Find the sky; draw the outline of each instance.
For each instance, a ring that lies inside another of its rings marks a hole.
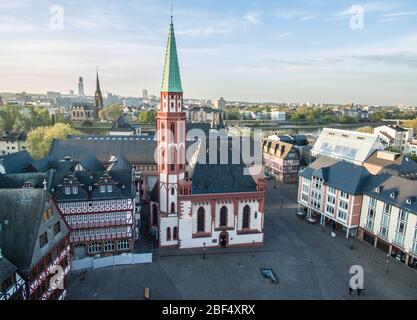
[[[173,12],[184,94],[185,98],[215,99],[221,96],[228,100],[259,102],[306,102],[345,103],[350,102],[379,105],[417,104],[417,0],[386,1],[310,0],[283,1],[279,0],[174,0]],[[95,70],[99,66],[102,91],[127,96],[141,96],[143,88],[158,96],[161,85],[165,51],[170,18],[171,0],[0,0],[0,92],[17,92],[46,93],[46,91],[77,92],[78,76],[84,76],[86,94],[93,95],[95,87]]]

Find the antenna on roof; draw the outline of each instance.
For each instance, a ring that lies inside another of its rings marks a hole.
[[[171,0],[171,25],[173,22],[173,0]]]

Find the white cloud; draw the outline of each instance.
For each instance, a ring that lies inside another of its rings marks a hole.
[[[274,39],[279,40],[286,38],[292,35],[291,34],[290,32],[280,32],[282,33],[277,33],[273,35]]]
[[[260,22],[259,17],[260,19],[261,14],[257,12],[249,12],[244,15],[244,19],[248,21],[253,24],[259,24]]]

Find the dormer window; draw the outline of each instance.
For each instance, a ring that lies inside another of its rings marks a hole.
[[[113,190],[112,185],[107,185],[107,192],[111,193]]]
[[[105,185],[101,185],[100,188],[100,192],[102,193],[106,193],[106,186]]]
[[[392,192],[390,195],[391,198],[394,199],[398,196],[398,192]]]
[[[376,188],[375,191],[377,193],[381,193],[383,189],[383,188],[384,187],[380,186]]]
[[[65,187],[64,191],[65,189],[65,194],[68,195],[72,194],[71,193],[71,187]]]
[[[78,194],[79,190],[78,191],[78,187],[73,187],[72,190],[73,194],[76,194],[74,195]]]
[[[410,197],[406,199],[406,203],[409,205],[411,205],[413,203],[413,199]]]

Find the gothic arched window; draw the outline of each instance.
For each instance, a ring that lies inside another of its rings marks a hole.
[[[242,229],[249,229],[250,227],[250,209],[249,205],[246,205],[243,210],[242,225]]]
[[[226,206],[223,206],[220,211],[220,227],[227,227],[228,221],[228,216],[227,218],[228,212],[228,210]]]
[[[201,207],[198,209],[197,216],[197,232],[204,232],[205,230],[205,211],[203,207]]]

